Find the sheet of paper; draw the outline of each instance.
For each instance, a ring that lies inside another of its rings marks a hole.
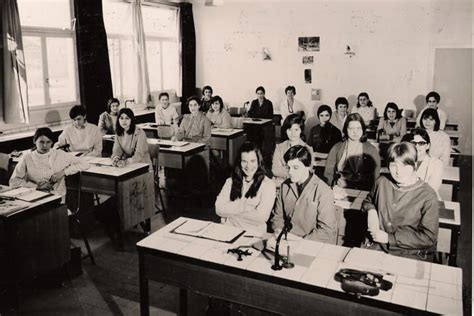
[[[94,164],[108,166],[112,166],[113,164],[112,160],[108,157],[93,157],[89,159],[87,159],[89,163]]]

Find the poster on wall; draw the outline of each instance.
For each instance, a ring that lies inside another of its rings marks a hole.
[[[313,64],[314,59],[313,56],[303,56],[302,63],[306,65],[311,64]]]
[[[304,51],[302,52],[313,51],[320,51],[320,38],[319,36],[317,37],[299,37],[298,40],[298,51]]]
[[[263,61],[271,61],[272,59],[271,53],[269,48],[267,47],[263,47],[262,50],[262,55]]]
[[[305,69],[304,71],[305,83],[309,84],[312,83],[312,73],[311,69]]]

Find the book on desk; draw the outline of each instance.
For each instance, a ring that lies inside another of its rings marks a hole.
[[[211,222],[203,221],[196,221],[198,220],[188,221],[187,220],[172,230],[171,229],[171,233],[189,236],[227,243],[232,243],[245,233],[245,230],[227,225],[219,224]]]
[[[39,191],[34,188],[30,188],[20,187],[21,188],[11,189],[0,192],[0,199],[7,200],[5,199],[14,200],[20,200],[26,202],[34,202],[45,197],[53,195],[52,193],[41,191]]]

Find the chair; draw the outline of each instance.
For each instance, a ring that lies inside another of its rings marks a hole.
[[[174,134],[174,126],[166,125],[160,125],[157,127],[158,137],[158,138],[163,139],[171,139]]]
[[[231,117],[231,123],[233,128],[235,128],[242,129],[243,127],[243,118],[241,117]]]

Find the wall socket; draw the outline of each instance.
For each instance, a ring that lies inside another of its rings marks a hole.
[[[312,89],[311,92],[311,100],[316,101],[320,101],[321,99],[321,89]]]

